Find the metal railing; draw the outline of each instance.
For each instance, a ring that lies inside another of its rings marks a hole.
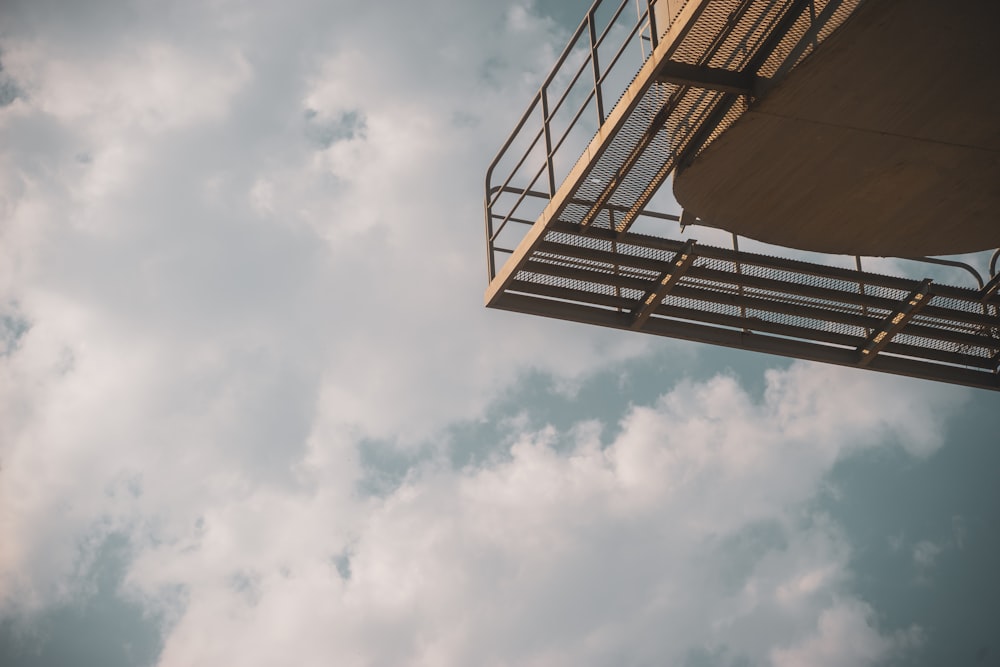
[[[531,226],[538,215],[517,215],[521,211],[538,209],[536,200],[549,201],[590,138],[605,121],[609,109],[621,96],[639,68],[658,43],[658,38],[670,25],[657,25],[657,20],[669,16],[666,12],[654,11],[655,0],[596,0],[509,136],[489,166],[486,175],[486,230],[488,241],[488,270],[491,281],[496,273],[496,252],[510,254],[514,248],[497,246],[497,242],[511,224]],[[508,166],[498,178],[493,174],[503,165]],[[586,123],[588,107],[595,122]],[[571,155],[567,162],[558,160],[567,154]],[[677,221],[677,216],[664,216]]]

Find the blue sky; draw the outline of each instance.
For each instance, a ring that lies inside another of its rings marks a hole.
[[[376,3],[290,2],[6,2],[0,10],[0,661],[5,665],[775,665],[1000,665],[998,486],[998,400],[984,392],[483,310],[482,180],[485,167],[549,68],[586,3],[476,2]]]

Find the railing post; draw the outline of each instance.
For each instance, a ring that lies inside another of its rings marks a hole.
[[[543,130],[546,158],[546,165],[548,174],[549,188],[550,196],[555,196],[556,188],[552,157],[552,147],[551,134],[549,124],[549,114],[547,92],[547,86],[543,86],[541,90],[541,97]]]
[[[864,297],[866,294],[861,256],[856,254],[855,258],[856,262],[856,267],[858,274],[858,280],[859,294]],[[867,305],[862,302],[861,307],[862,316],[867,318],[869,314]],[[866,337],[871,335],[871,329],[865,327]]]
[[[647,0],[647,7],[648,19],[650,27],[651,43],[654,52],[658,44],[658,36],[659,32],[656,23],[655,12],[653,7],[657,0]],[[665,2],[667,0],[660,0]]]
[[[604,124],[605,117],[602,91],[600,83],[600,68],[596,41],[596,29],[594,23],[594,14],[592,8],[587,17],[592,66],[594,79],[594,85],[596,105],[599,122],[599,127]]]
[[[488,282],[491,282],[495,276],[495,269],[493,228],[492,203],[490,200],[488,184],[487,185],[487,194],[485,203],[487,246],[487,258]]]
[[[734,264],[738,282],[738,293],[740,301],[740,316],[743,323],[743,333],[750,333],[746,312],[745,295],[742,270],[738,240],[738,236],[734,231],[732,234],[732,243],[734,251]]]

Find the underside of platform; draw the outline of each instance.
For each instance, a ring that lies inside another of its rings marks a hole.
[[[675,174],[674,193],[679,203],[704,223],[776,245],[828,253],[892,256],[950,255],[1000,247],[1000,53],[1000,4],[992,0],[868,0],[815,52],[764,95],[689,165]]]

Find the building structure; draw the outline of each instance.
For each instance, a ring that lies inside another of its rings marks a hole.
[[[995,69],[1000,50],[989,34],[1000,12],[987,0],[957,0],[946,5],[930,0],[661,0],[597,0],[487,172],[486,193],[489,285],[485,302],[491,307],[999,390],[1000,334],[999,251],[988,253],[986,278],[966,262],[934,256],[987,251],[1000,245],[1000,228],[995,221],[1000,179],[1000,106]],[[653,211],[661,187],[670,180],[683,212]],[[964,286],[930,275],[944,266],[969,271]],[[697,242],[688,235],[693,228],[710,242]],[[871,257],[921,258],[889,262]],[[892,266],[894,275],[871,269]]]

